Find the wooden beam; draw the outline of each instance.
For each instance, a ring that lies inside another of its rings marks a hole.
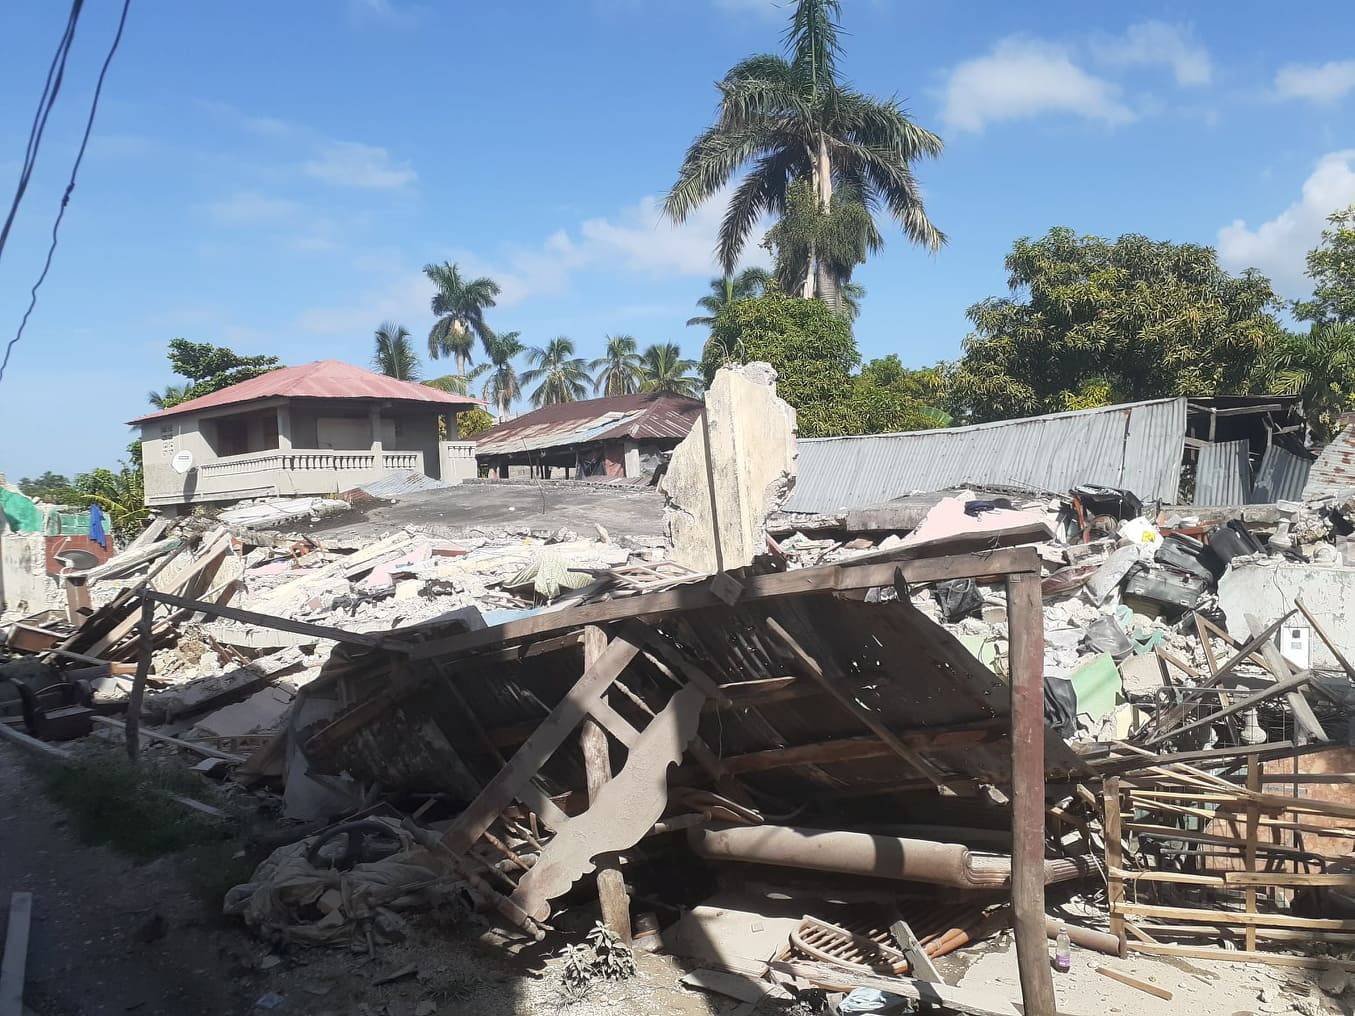
[[[876,714],[866,709],[843,689],[846,679],[838,670],[830,655],[825,654],[822,660],[816,659],[774,618],[769,617],[766,622],[767,627],[786,647],[803,670],[890,750],[944,791],[955,793],[951,784],[966,781],[950,777],[899,739]]]
[[[14,729],[4,723],[0,723],[0,740],[7,740],[32,753],[37,754],[56,761],[65,762],[70,761],[73,757],[70,751],[51,744]]]
[[[619,731],[628,730],[638,738],[638,733],[606,703],[605,689],[588,706],[589,715],[583,718],[580,729],[580,743],[583,756],[590,809],[597,801],[599,795],[612,776],[609,745],[603,726]],[[596,858],[596,883],[603,923],[628,946],[632,939],[630,906],[618,855],[608,854]],[[583,630],[583,648],[585,672],[595,666],[604,654],[608,644],[605,632],[597,626],[589,626]],[[636,742],[619,734],[618,738],[629,747]],[[599,717],[605,721],[600,726]]]
[[[638,654],[641,648],[625,631],[616,636],[502,769],[492,778],[477,797],[458,817],[442,838],[444,843],[457,857],[464,854],[490,826],[497,816],[508,806],[588,714],[588,710]]]
[[[3,957],[0,961],[0,1016],[24,1016],[23,997],[33,898],[31,892],[13,892],[11,896]]]
[[[1125,941],[1125,921],[1116,911],[1116,906],[1124,900],[1124,887],[1120,874],[1123,863],[1120,793],[1120,778],[1111,776],[1103,780],[1104,822],[1104,835],[1106,864],[1108,871],[1108,902],[1111,914],[1109,923],[1111,931],[1123,945]]]
[[[1006,588],[1008,617],[1011,712],[1012,919],[1023,1000],[1027,1016],[1047,1016],[1055,1011],[1056,1003],[1046,942],[1044,837],[1045,818],[1044,621],[1039,571],[1008,576]]]
[[[1322,957],[1190,946],[1156,943],[1156,944],[1133,942],[1128,945],[1129,951],[1154,955],[1217,960],[1228,962],[1245,962],[1319,970],[1332,969],[1350,972],[1355,971],[1355,961]]]
[[[136,672],[128,699],[125,726],[125,740],[127,753],[134,766],[139,762],[139,731],[146,684],[152,664],[154,645],[153,635],[155,602],[147,595],[143,595],[141,602],[140,621],[141,638]]]
[[[1196,923],[1248,926],[1264,926],[1326,931],[1355,931],[1355,920],[1316,918],[1306,918],[1285,914],[1269,914],[1128,903],[1116,904],[1116,911],[1127,916],[1141,916]]]
[[[247,759],[243,756],[219,750],[206,745],[181,739],[150,730],[140,730],[141,734],[152,740],[173,745],[206,757],[218,759],[235,764],[243,764]],[[114,717],[94,716],[92,722],[116,730],[125,732],[125,722]]]
[[[1169,990],[1119,971],[1103,966],[1098,966],[1096,969],[1099,974],[1169,1002],[1173,999],[1173,993]]]
[[[830,593],[892,585],[896,571],[901,569],[906,582],[915,585],[955,578],[1000,576],[1021,572],[1035,574],[1040,570],[1039,558],[1033,548],[1020,547],[969,555],[902,560],[899,551],[889,560],[866,556],[838,564],[747,577],[738,602],[743,603],[816,592]],[[460,655],[480,648],[542,637],[590,624],[604,625],[618,620],[651,618],[659,615],[706,608],[727,609],[729,605],[712,592],[709,580],[655,592],[583,605],[569,609],[548,611],[472,632],[418,644],[410,651],[414,659]]]
[[[144,595],[149,600],[218,617],[320,639],[370,647],[414,656],[415,644],[401,639],[348,631],[328,626],[314,625],[268,614],[191,599],[167,593],[148,591]],[[419,659],[433,654],[418,654]]]

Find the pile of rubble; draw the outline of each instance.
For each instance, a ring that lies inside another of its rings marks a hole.
[[[941,959],[1012,929],[1027,1011],[1054,1012],[1047,943],[1130,962],[1136,952],[1355,972],[1352,761],[1331,736],[1346,737],[1355,678],[1343,589],[1355,503],[1335,498],[1205,515],[1195,509],[1145,508],[1130,492],[1082,486],[1060,496],[973,489],[914,496],[841,516],[765,516],[790,483],[794,455],[768,452],[794,425],[762,377],[721,371],[703,422],[675,452],[665,488],[672,546],[563,531],[395,532],[358,544],[191,519],[176,529],[160,522],[106,565],[67,576],[68,609],[22,619],[7,636],[15,695],[2,736],[40,746],[86,733],[123,738],[134,758],[153,750],[191,753],[237,797],[292,823],[293,837],[229,895],[225,907],[268,942],[365,948],[398,937],[410,910],[465,906],[495,923],[510,942],[537,942],[600,918],[617,940],[669,952],[699,966],[690,983],[741,999],[852,989],[853,1006],[929,1000],[966,1013],[1011,1012],[1014,999],[1000,989],[949,984]],[[1130,989],[1169,999],[1126,966],[1096,968]]]

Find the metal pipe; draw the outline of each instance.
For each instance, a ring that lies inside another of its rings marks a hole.
[[[688,830],[688,842],[697,855],[716,860],[752,862],[804,869],[927,883],[977,890],[1005,888],[1012,880],[1012,859],[1003,855],[976,854],[964,845],[884,836],[856,832],[767,825],[755,826],[717,824]],[[1052,882],[1074,880],[1093,868],[1087,859],[1057,859],[1043,862],[1043,877]]]

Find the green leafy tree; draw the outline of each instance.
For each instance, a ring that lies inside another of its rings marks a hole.
[[[373,363],[379,372],[395,379],[409,381],[419,380],[420,364],[411,344],[409,331],[398,324],[386,321],[375,331],[375,349]]]
[[[725,362],[767,361],[778,371],[777,393],[796,409],[799,434],[805,438],[922,429],[949,424],[949,417],[935,406],[945,397],[949,377],[945,365],[914,371],[904,367],[896,355],[873,360],[856,373],[861,358],[847,321],[820,300],[789,297],[774,291],[761,297],[735,303],[722,313],[701,364],[708,383]],[[729,350],[737,350],[737,357],[727,356]]]
[[[710,279],[710,292],[696,302],[707,313],[687,319],[687,326],[701,326],[713,328],[719,315],[724,308],[737,301],[762,295],[772,278],[766,270],[751,266],[733,275]]]
[[[507,419],[512,405],[522,394],[519,374],[513,360],[524,352],[526,348],[520,339],[520,330],[494,336],[488,344],[489,374],[482,390],[482,397],[491,402],[499,412],[500,419]]]
[[[149,509],[144,506],[144,476],[138,463],[121,462],[116,470],[100,468],[75,476],[73,486],[81,505],[98,504],[109,520],[113,532],[121,541],[132,537],[144,527],[149,517]]]
[[[831,282],[831,293],[820,289],[820,295],[838,312],[852,321],[858,311],[856,296],[860,288],[850,282],[852,272],[878,244],[870,214],[853,187],[847,183],[834,194],[827,205],[822,204],[809,182],[801,180],[790,184],[781,218],[766,234],[763,243],[775,255],[775,281],[785,293],[799,292],[816,258],[821,281]]]
[[[169,342],[168,356],[172,370],[189,382],[183,385],[170,385],[160,392],[150,391],[148,398],[151,404],[162,409],[209,394],[264,374],[281,366],[279,358],[269,355],[242,356],[226,347],[194,342],[178,337]]]
[[[588,366],[595,372],[594,393],[607,397],[628,395],[638,391],[642,380],[641,361],[636,340],[630,335],[610,336],[606,336],[606,349],[603,356],[592,361]]]
[[[866,209],[885,208],[911,240],[935,252],[946,238],[929,220],[911,165],[920,159],[940,155],[943,145],[939,136],[915,124],[895,100],[878,100],[846,86],[838,75],[840,3],[836,0],[796,0],[786,36],[787,57],[760,54],[741,61],[719,82],[720,104],[716,122],[692,142],[664,206],[669,217],[679,223],[718,192],[745,166],[749,171],[733,192],[720,229],[717,254],[726,273],[732,273],[749,235],[764,214],[784,214],[792,184],[805,182],[822,210],[833,209],[834,188],[842,188]],[[804,260],[804,276],[797,289],[804,296],[820,296],[837,307],[840,278],[813,245]],[[867,249],[878,249],[881,237],[872,219],[865,237]]]
[[[964,354],[951,380],[950,408],[967,421],[985,421],[1047,413],[1114,402],[1178,395],[1238,394],[1253,390],[1252,365],[1278,340],[1281,329],[1273,313],[1278,302],[1267,278],[1251,270],[1236,278],[1221,270],[1211,247],[1156,241],[1130,234],[1113,241],[1056,227],[1039,239],[1021,238],[1006,259],[1011,296],[985,299],[967,310],[975,329],[964,342]]]
[[[475,341],[479,340],[488,352],[488,343],[493,334],[484,317],[485,310],[495,306],[500,286],[486,276],[470,280],[463,277],[456,263],[426,264],[423,271],[435,287],[430,308],[437,319],[428,336],[429,356],[434,359],[450,355],[455,361],[457,374],[466,375]]]
[[[1313,324],[1307,333],[1286,332],[1256,363],[1254,378],[1259,389],[1277,394],[1298,396],[1302,401],[1308,422],[1315,438],[1320,441],[1329,440],[1338,430],[1338,416],[1355,408],[1355,324],[1323,322]]]
[[[530,397],[534,406],[541,406],[581,400],[585,398],[592,383],[583,359],[576,356],[573,341],[562,336],[552,340],[544,347],[528,347],[527,358],[533,367],[522,374],[522,382],[528,385],[537,384]]]
[[[1306,274],[1315,282],[1312,299],[1295,302],[1294,313],[1299,320],[1317,323],[1355,323],[1355,203],[1330,215],[1318,245],[1308,253]]]
[[[495,420],[486,410],[476,407],[457,414],[457,427],[460,437],[464,439],[471,438],[491,428],[495,424]]]
[[[694,397],[701,391],[701,379],[693,373],[698,366],[696,361],[682,358],[679,344],[670,342],[650,345],[642,353],[640,371],[641,377],[640,392],[657,392]]]
[[[190,385],[166,385],[162,391],[150,390],[148,394],[148,402],[157,409],[169,408],[186,400],[185,392],[189,389]]]
[[[70,503],[76,493],[70,480],[64,475],[49,470],[35,478],[21,478],[18,482],[19,490],[28,497],[39,499],[50,504]]]

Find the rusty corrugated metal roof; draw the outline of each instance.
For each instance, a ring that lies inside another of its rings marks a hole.
[[[638,394],[565,403],[543,407],[491,428],[475,436],[477,456],[508,454],[620,438],[636,440],[672,438],[680,440],[689,432],[702,410],[701,400],[670,394]]]
[[[1330,495],[1338,495],[1355,490],[1355,412],[1341,415],[1339,421],[1342,428],[1335,437],[1321,452],[1311,468],[1302,495],[1305,500]]]
[[[483,405],[483,401],[469,396],[452,394],[430,386],[396,379],[336,360],[322,360],[306,364],[278,369],[229,387],[129,421],[136,424],[192,412],[268,398],[361,398],[444,404],[450,408]]]

